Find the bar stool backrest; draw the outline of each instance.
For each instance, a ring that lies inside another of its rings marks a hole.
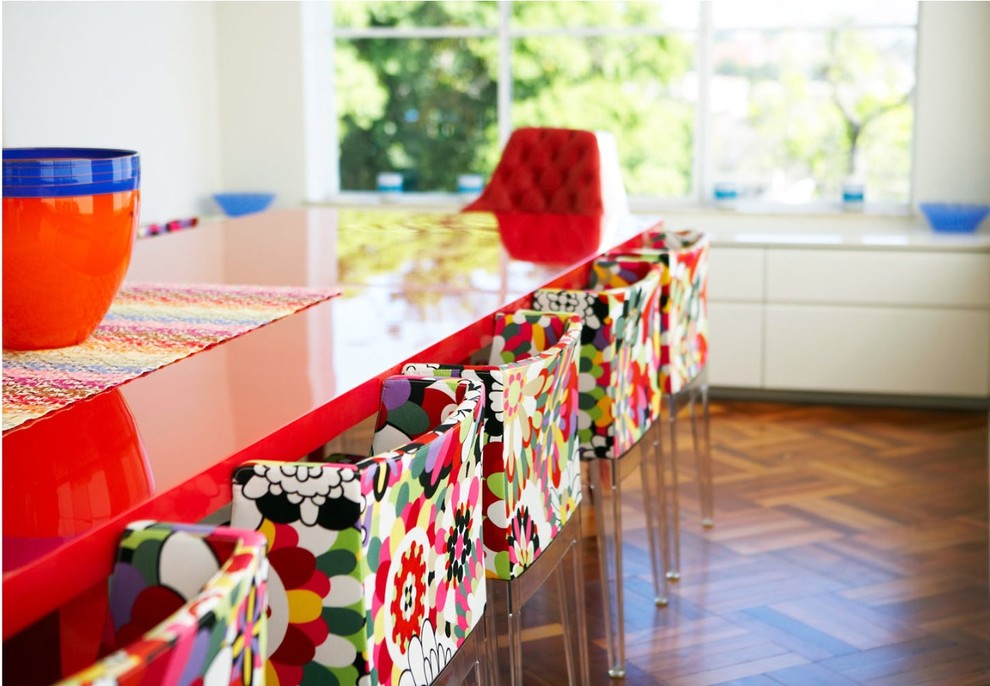
[[[579,380],[580,400],[579,438],[582,458],[619,458],[640,439],[660,414],[660,395],[658,385],[660,356],[659,325],[660,272],[650,264],[642,262],[620,262],[613,265],[595,265],[587,289],[542,289],[535,292],[533,298],[534,310],[575,312],[582,316],[583,324]]]
[[[582,324],[576,315],[521,310],[496,315],[490,365],[471,365],[416,363],[404,366],[403,373],[472,378],[484,384],[488,401],[483,425],[484,503],[485,518],[483,535],[487,576],[511,581],[533,565],[574,513],[582,498],[577,436],[578,408],[578,354]]]
[[[110,582],[108,656],[60,683],[65,686],[105,684],[227,684],[260,683],[264,672],[268,565],[265,536],[253,531],[240,531],[231,528],[143,521],[130,523],[122,537]]]
[[[479,434],[484,402],[483,388],[471,379],[444,379],[395,376],[384,381],[373,456],[332,455],[327,463],[252,461],[238,468],[233,476],[233,524],[259,530],[269,539],[272,580],[268,682],[281,684],[324,683],[398,686],[407,683],[429,683],[442,671],[482,617],[486,600],[483,551],[481,543],[481,468]]]
[[[661,384],[664,395],[677,394],[700,374],[706,365],[708,352],[708,325],[707,306],[709,239],[705,233],[691,231],[652,231],[645,234],[642,249],[614,255],[616,259],[642,259],[661,265],[661,325],[662,341]]]

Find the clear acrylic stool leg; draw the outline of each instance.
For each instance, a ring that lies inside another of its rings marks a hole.
[[[559,603],[561,610],[561,623],[563,630],[568,673],[568,683],[572,686],[587,686],[590,682],[587,630],[587,624],[584,603],[584,583],[581,547],[582,537],[581,532],[580,513],[578,512],[567,526],[573,526],[575,534],[569,550],[557,566],[555,572],[559,595]]]
[[[488,603],[492,606],[485,611],[488,619],[488,632],[490,643],[490,664],[493,686],[522,686],[522,632],[521,609],[513,596],[511,585],[503,580],[497,579],[488,579]]]
[[[643,450],[650,449],[653,454],[643,457],[640,462],[642,486],[643,505],[647,523],[648,539],[654,589],[654,601],[657,606],[666,606],[669,601],[667,578],[665,572],[669,563],[669,554],[667,538],[666,500],[659,445],[657,436],[660,422],[656,422],[653,429],[654,436],[649,440],[644,440],[637,449]]]
[[[594,460],[590,466],[595,508],[596,532],[603,603],[604,607],[609,676],[616,679],[625,677],[624,598],[623,594],[621,502],[615,460],[599,458]]]
[[[699,446],[698,431],[694,431],[695,452],[699,483],[699,492],[702,522],[702,527],[709,528],[714,527],[714,500],[713,469],[710,434],[709,389],[707,379],[707,367],[699,374],[698,386],[701,397],[702,415],[701,443]]]
[[[679,485],[677,439],[677,415],[679,394],[667,394],[665,399],[668,410],[668,424],[669,460],[671,475],[671,490],[669,527],[670,537],[670,562],[666,574],[667,578],[674,582],[680,579],[680,544],[679,527],[680,523],[679,504]]]
[[[490,623],[490,614],[486,609],[485,615],[453,656],[451,660],[431,684],[435,686],[463,686],[467,684],[474,686],[488,686],[490,682],[488,648],[490,644],[488,630]]]

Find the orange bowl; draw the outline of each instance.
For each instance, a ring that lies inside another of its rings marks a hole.
[[[3,245],[3,347],[14,351],[64,347],[81,343],[91,335],[106,314],[128,268],[139,217],[140,192],[138,186],[136,153],[105,151],[132,155],[135,163],[128,169],[78,176],[79,157],[58,156],[59,152],[80,156],[94,151],[55,148],[53,153],[37,152],[37,157],[27,161],[22,158],[8,159],[9,150],[4,150]],[[108,177],[128,175],[123,181]],[[24,168],[8,170],[17,163]],[[106,157],[98,157],[98,162],[108,162]],[[75,183],[63,183],[69,177]]]

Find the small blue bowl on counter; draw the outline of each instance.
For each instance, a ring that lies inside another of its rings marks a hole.
[[[941,233],[974,233],[990,211],[990,204],[948,203],[922,202],[919,206],[934,231]]]
[[[226,192],[213,194],[212,198],[228,217],[237,217],[263,211],[267,209],[275,199],[275,193],[253,192]]]

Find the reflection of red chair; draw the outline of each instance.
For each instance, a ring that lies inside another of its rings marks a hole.
[[[522,212],[601,216],[603,212],[603,201],[599,144],[595,133],[581,130],[528,127],[517,129],[510,137],[490,181],[478,199],[465,207],[464,211]]]
[[[555,215],[512,212],[506,213],[498,212],[496,216],[498,222],[500,238],[510,258],[542,264],[570,264],[598,253],[601,241],[602,219],[598,217],[575,215]]]

